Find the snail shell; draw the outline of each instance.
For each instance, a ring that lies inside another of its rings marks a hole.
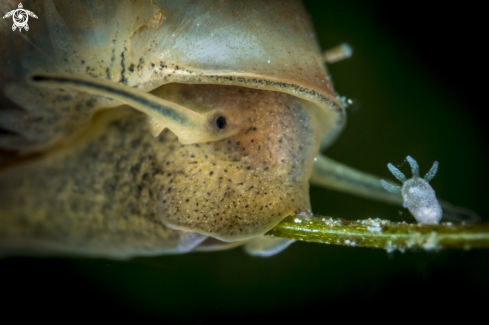
[[[90,4],[80,1],[67,2],[47,0],[30,4],[29,9],[39,17],[26,36],[15,35],[5,22],[0,29],[3,48],[0,58],[5,63],[0,80],[0,127],[10,132],[0,134],[0,149],[35,155],[39,157],[3,170],[0,174],[0,254],[13,252],[77,254],[118,258],[230,247],[247,241],[250,253],[265,255],[287,245],[290,241],[261,238],[263,234],[292,212],[309,209],[308,181],[319,147],[329,145],[339,134],[345,122],[345,112],[332,87],[307,14],[299,1],[239,1],[231,2],[209,1],[133,1],[129,2],[107,1]],[[108,96],[96,95],[58,84],[54,87],[44,87],[28,82],[28,76],[37,73],[100,80],[152,95],[200,114],[220,113],[207,120],[215,126],[217,116],[225,116],[230,135],[215,141],[186,136],[184,124],[179,133],[166,129],[155,138],[147,116]]]

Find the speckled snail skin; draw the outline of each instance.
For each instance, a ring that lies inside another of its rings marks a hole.
[[[0,255],[19,254],[50,254],[96,256],[116,258],[229,248],[245,243],[248,253],[259,255],[273,254],[290,244],[289,240],[261,236],[291,212],[310,209],[308,183],[319,148],[327,146],[338,136],[345,122],[344,110],[331,85],[308,15],[300,1],[78,1],[43,0],[22,3],[38,16],[28,33],[13,33],[9,21],[0,21],[1,52],[0,99],[0,128],[7,131],[0,134],[0,149],[21,154],[21,163],[4,163],[0,173]],[[190,113],[205,117],[202,121],[216,137],[196,137],[189,121],[167,115],[168,124],[148,121],[148,115],[113,98],[70,87],[60,75],[132,89],[135,94],[149,93]],[[35,84],[40,75],[59,78],[51,85]],[[1,4],[1,11],[10,10],[18,4],[8,1]]]

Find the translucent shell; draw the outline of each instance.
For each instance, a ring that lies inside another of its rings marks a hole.
[[[2,49],[0,59],[4,63],[0,85],[6,94],[0,94],[0,106],[9,109],[0,111],[0,126],[19,135],[1,136],[0,148],[29,152],[42,150],[68,138],[87,124],[94,112],[102,108],[117,106],[121,103],[102,97],[71,90],[48,90],[27,84],[26,76],[31,73],[65,74],[101,78],[146,92],[168,83],[232,85],[284,92],[310,101],[321,126],[323,146],[330,144],[337,136],[345,123],[345,112],[332,87],[309,18],[300,1],[289,1],[285,7],[279,0],[263,3],[259,1],[231,2],[220,6],[211,1],[112,1],[97,2],[92,5],[82,1],[61,1],[45,0],[33,4],[32,10],[39,13],[39,19],[29,32],[28,39],[20,37],[4,25],[0,30]]]

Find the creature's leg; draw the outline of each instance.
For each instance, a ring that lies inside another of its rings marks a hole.
[[[432,167],[429,171],[424,177],[424,179],[428,182],[430,182],[436,174],[438,169],[438,163],[439,162],[435,161]]]
[[[407,156],[406,158],[411,167],[413,177],[419,177],[419,166],[415,160],[410,156]]]
[[[24,27],[27,32],[29,30],[29,26],[26,24]]]
[[[314,165],[310,181],[311,184],[375,200],[399,206],[403,206],[403,201],[401,195],[389,192],[381,185],[379,177],[359,171],[330,159],[324,156],[320,155]],[[472,211],[464,208],[451,205],[450,203],[439,200],[443,210],[443,220],[448,221],[464,221],[468,223],[474,223],[479,221],[479,216]],[[395,185],[390,181],[390,185]]]
[[[391,164],[390,162],[388,165],[388,167],[391,172],[399,181],[403,183],[407,181],[407,179],[403,173],[398,169]]]
[[[380,184],[388,191],[392,193],[399,193],[401,192],[401,188],[399,186],[395,186],[389,183],[382,179],[381,181],[380,179]]]

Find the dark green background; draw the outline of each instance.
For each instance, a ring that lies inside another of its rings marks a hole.
[[[487,302],[489,251],[446,251],[439,253],[414,252],[389,254],[380,250],[297,243],[279,255],[268,258],[250,258],[238,248],[229,251],[138,259],[127,262],[118,262],[98,259],[36,258],[8,258],[0,261],[0,275],[2,279],[3,313],[21,312],[20,317],[55,318],[61,311],[70,313],[70,320],[132,320],[140,322],[153,319],[175,324],[184,323],[197,324],[234,323],[239,320],[257,323],[271,316],[277,323],[301,317],[303,321],[319,316],[325,321],[332,320],[346,306],[356,311],[345,315],[349,318],[365,315],[366,319],[382,317],[382,310],[411,310],[402,317],[420,318],[417,309],[437,312],[432,303],[441,303],[454,314],[469,306],[472,314],[478,312],[478,303]],[[428,7],[421,2],[359,1],[306,1],[323,50],[346,41],[354,47],[354,57],[330,67],[337,91],[355,100],[355,105],[349,108],[348,123],[341,137],[327,152],[330,157],[356,168],[385,177],[391,177],[386,166],[388,162],[399,165],[407,155],[414,156],[424,174],[436,159],[440,162],[439,171],[432,184],[439,198],[474,210],[484,218],[489,216],[486,199],[488,178],[487,132],[482,112],[485,108],[486,83],[478,77],[485,74],[485,66],[479,45],[486,39],[478,14],[482,9],[468,6],[453,8]],[[407,210],[313,187],[311,197],[314,213],[356,219],[375,217],[414,222]],[[406,163],[401,169],[410,174]]]

